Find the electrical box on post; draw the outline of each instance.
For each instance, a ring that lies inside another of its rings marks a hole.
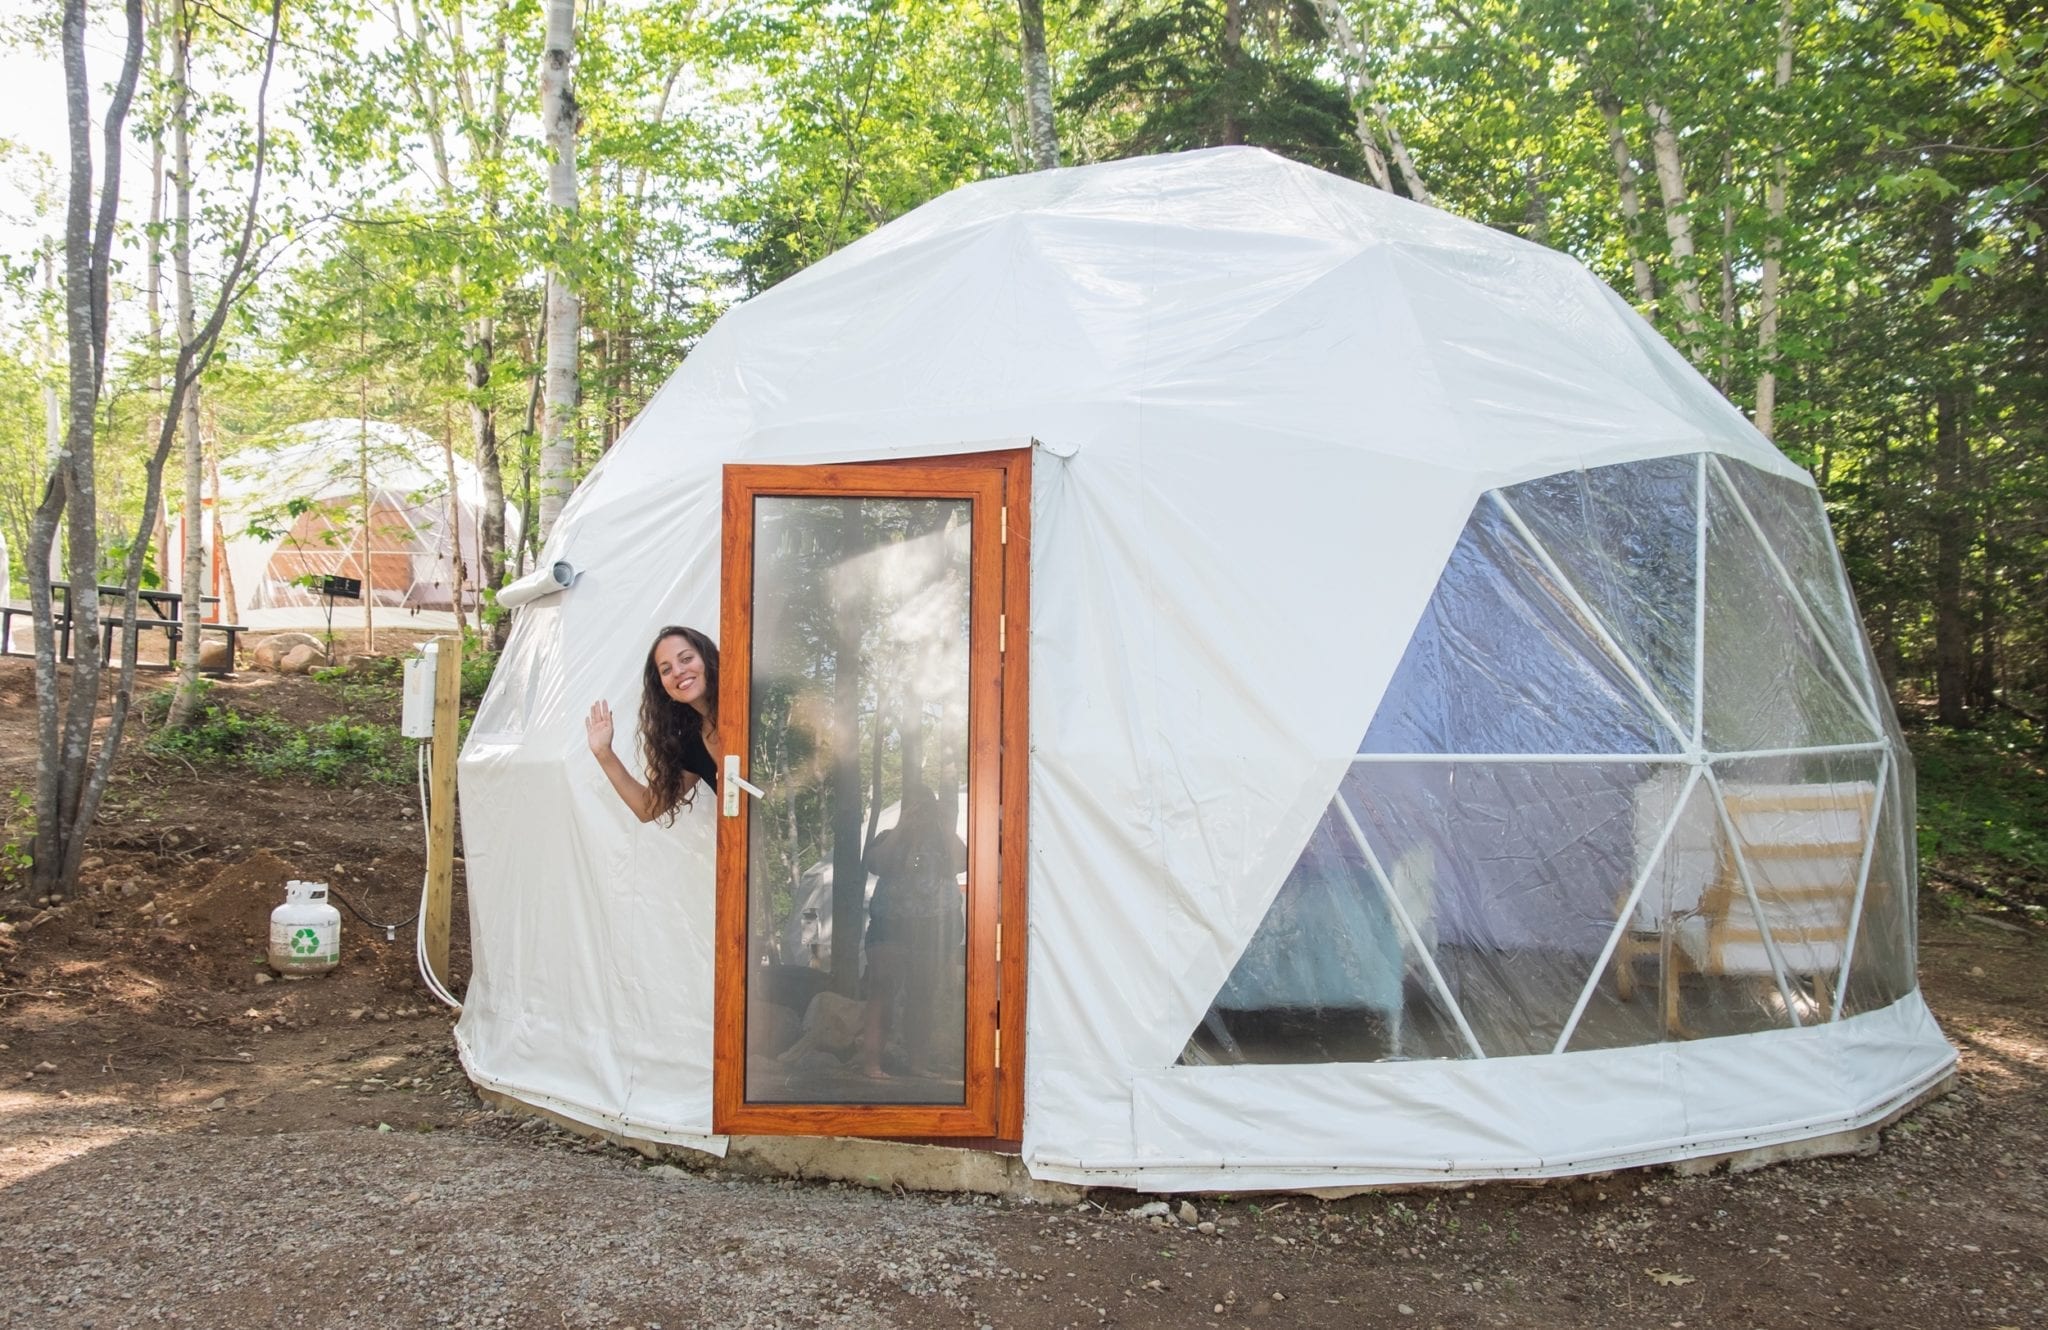
[[[401,717],[401,732],[404,737],[414,739],[430,739],[434,731],[435,687],[438,651],[438,643],[428,643],[422,650],[422,654],[409,657],[404,664],[404,680]]]

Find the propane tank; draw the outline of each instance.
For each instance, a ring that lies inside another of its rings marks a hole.
[[[318,973],[333,969],[339,960],[340,913],[328,902],[328,887],[326,883],[292,880],[286,883],[287,901],[271,913],[268,958],[269,966],[286,976]]]

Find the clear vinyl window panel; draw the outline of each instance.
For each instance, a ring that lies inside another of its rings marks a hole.
[[[1642,1044],[1813,1024],[1883,1007],[1913,990],[1912,774],[1870,660],[1820,500],[1811,488],[1717,456],[1688,455],[1559,474],[1487,494],[1477,503],[1339,791],[1184,1050],[1183,1064],[1515,1056]]]
[[[749,950],[745,1092],[749,1103],[960,1105],[964,1100],[966,984],[965,922],[971,502],[951,499],[760,497],[755,502],[750,771],[768,794],[751,809],[746,929]]]

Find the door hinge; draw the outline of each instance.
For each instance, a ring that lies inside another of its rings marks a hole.
[[[995,928],[995,935],[994,958],[996,962],[1000,963],[1002,959],[1002,923],[998,921]]]
[[[999,1026],[995,1032],[994,1055],[994,1064],[996,1068],[1000,1068],[1002,1064],[1002,1049],[1001,1030]]]
[[[1007,545],[1008,539],[1007,505],[1003,505],[999,511],[1000,544]]]
[[[1006,653],[1006,614],[999,614],[999,638],[998,645],[999,653]]]

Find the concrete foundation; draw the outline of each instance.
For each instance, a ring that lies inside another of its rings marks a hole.
[[[1073,1204],[1085,1197],[1087,1188],[1032,1179],[1017,1156],[988,1151],[855,1138],[791,1136],[731,1136],[723,1160],[687,1148],[656,1143],[608,1132],[478,1086],[479,1098],[502,1112],[538,1118],[579,1136],[601,1140],[694,1171],[718,1170],[743,1176],[833,1181],[880,1190],[926,1191],[989,1195],[1044,1204]]]

